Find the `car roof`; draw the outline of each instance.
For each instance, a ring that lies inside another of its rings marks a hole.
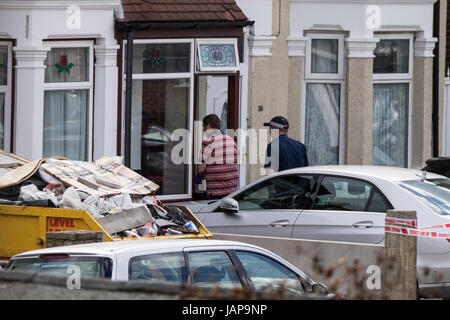
[[[396,167],[365,165],[332,165],[328,166],[314,166],[291,169],[279,172],[279,174],[294,173],[303,173],[307,172],[309,173],[345,175],[356,177],[371,177],[391,181],[401,181],[419,179],[418,174],[422,174],[425,172],[417,169],[412,169]],[[435,178],[446,178],[446,177],[432,173],[426,171],[426,179]]]
[[[182,250],[187,247],[206,246],[243,246],[257,248],[258,247],[245,243],[235,241],[202,239],[156,239],[152,240],[129,240],[105,242],[94,243],[74,245],[59,247],[47,248],[24,252],[12,257],[14,258],[34,255],[58,253],[65,253],[69,254],[74,253],[81,254],[110,255],[112,254],[117,255],[127,251],[138,251],[145,248],[156,250],[162,249],[175,250]]]

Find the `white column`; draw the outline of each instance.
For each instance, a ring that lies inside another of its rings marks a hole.
[[[50,48],[40,47],[14,47],[13,50],[15,54],[16,63],[15,67],[16,71],[15,88],[16,93],[15,106],[14,133],[14,152],[18,155],[32,160],[41,158],[43,149],[43,124],[44,102],[44,82],[45,70],[44,61]]]
[[[117,45],[96,45],[94,47],[96,60],[95,69],[94,115],[94,140],[93,161],[105,155],[114,156],[117,154],[117,123],[118,111],[117,107],[118,83],[117,51],[120,47]]]
[[[352,165],[371,165],[373,162],[373,67],[374,51],[376,44],[379,40],[371,38],[363,39],[348,38],[345,40],[346,46],[346,105],[345,156],[345,164]]]

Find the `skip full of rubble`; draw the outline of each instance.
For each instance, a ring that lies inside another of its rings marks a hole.
[[[123,165],[121,157],[111,157],[105,156],[94,162],[73,161],[62,157],[55,157],[30,161],[13,154],[0,150],[0,204],[7,205],[59,208],[65,208],[88,211],[110,234],[125,237],[157,236],[181,234],[198,234],[199,230],[194,223],[185,216],[182,210],[175,206],[164,205],[155,195],[159,186]]]

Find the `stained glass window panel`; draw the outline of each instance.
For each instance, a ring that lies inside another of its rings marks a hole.
[[[8,47],[6,46],[0,46],[0,85],[7,85],[7,80],[8,52]]]
[[[85,82],[89,81],[89,48],[52,48],[45,61],[46,68],[45,73],[45,82],[48,83],[75,82]]]
[[[133,74],[172,73],[186,73],[191,71],[191,43],[152,43],[150,44],[134,44],[133,49]]]
[[[199,46],[199,56],[202,67],[211,68],[217,68],[236,67],[236,63],[235,48],[233,44],[205,44]]]

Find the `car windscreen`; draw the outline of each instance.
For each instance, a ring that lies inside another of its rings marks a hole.
[[[429,206],[436,212],[442,215],[450,215],[450,178],[439,178],[437,179],[415,180],[401,182],[399,185],[410,192],[423,201]]]
[[[74,270],[79,270],[81,279],[92,278],[96,278],[111,279],[112,269],[112,261],[110,258],[102,257],[86,257],[62,255],[43,255],[39,257],[19,258],[10,260],[5,271],[12,272],[20,272],[53,275],[66,276],[72,274]]]

